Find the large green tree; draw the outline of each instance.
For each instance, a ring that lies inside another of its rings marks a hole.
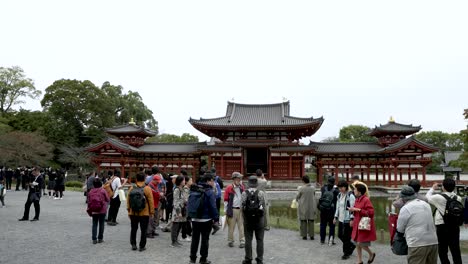
[[[104,129],[118,125],[127,123],[133,118],[137,124],[157,130],[157,123],[153,116],[152,111],[144,104],[141,96],[135,92],[123,93],[123,86],[116,86],[106,82],[99,88],[90,81],[68,80],[62,79],[55,82],[47,88],[44,97],[41,102],[44,109],[52,118],[53,122],[47,124],[47,128],[45,128],[45,133],[49,139],[57,145],[84,146],[91,142],[97,142],[101,140],[105,137]]]
[[[35,99],[40,96],[41,92],[35,88],[33,80],[29,78],[27,78],[22,68],[16,66],[9,68],[0,67],[0,115],[10,111],[13,106],[19,104],[24,103],[23,98],[28,97]]]
[[[48,112],[53,119],[53,124],[47,124],[53,128],[52,134],[58,133],[63,135],[58,138],[58,143],[64,143],[84,145],[90,142],[99,141],[104,136],[102,130],[115,124],[114,115],[112,105],[108,104],[105,93],[91,82],[87,80],[83,81],[63,79],[54,82],[52,85],[46,88],[46,92],[41,102],[44,110]]]
[[[456,167],[461,167],[465,172],[468,171],[468,127],[467,125],[467,129],[464,130],[460,132],[461,135],[463,139],[464,145],[464,151],[458,160],[454,161],[453,161],[448,165]],[[465,109],[464,112],[464,116],[467,121],[468,119],[468,109]]]
[[[343,127],[340,129],[339,136],[339,141],[342,142],[376,142],[375,138],[368,135],[370,128],[366,126],[360,125],[350,125]]]
[[[107,96],[107,100],[114,110],[116,124],[123,124],[129,122],[132,118],[135,120],[136,124],[157,131],[158,129],[157,122],[154,118],[152,111],[144,104],[143,99],[138,92],[128,91],[128,93],[123,93],[123,87],[119,85],[118,86],[112,85],[108,82],[103,82],[105,83],[100,87]]]
[[[45,166],[49,165],[53,157],[53,145],[47,142],[45,137],[35,132],[36,133],[17,131],[13,131],[0,136],[0,158],[0,162],[6,166],[12,167],[20,165],[28,166],[32,166],[36,165]]]
[[[415,135],[417,139],[437,147],[443,152],[448,151],[459,151],[463,149],[464,142],[463,141],[463,136],[459,133],[448,133],[440,131],[423,131]]]

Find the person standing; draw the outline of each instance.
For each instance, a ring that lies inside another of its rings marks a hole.
[[[122,184],[119,171],[114,171],[116,172],[109,171],[109,173],[108,173],[111,178],[111,186],[113,193],[110,203],[108,215],[108,221],[107,225],[114,226],[118,224],[117,219],[118,214],[121,203],[118,190],[122,188]],[[144,174],[142,174],[143,176],[144,178]]]
[[[354,219],[349,223],[353,226],[351,238],[355,243],[357,247],[358,259],[358,263],[363,263],[362,256],[362,250],[366,251],[369,256],[367,264],[373,263],[375,259],[376,255],[370,248],[371,242],[376,240],[376,231],[374,217],[374,209],[372,204],[369,198],[365,195],[367,191],[367,187],[362,184],[355,184],[354,194],[356,198],[354,206],[347,209],[354,214]],[[362,218],[368,217],[370,228],[369,230],[360,229],[359,226]]]
[[[209,172],[200,177],[198,186],[195,184],[191,186],[188,204],[188,212],[196,212],[196,214],[191,216],[193,225],[191,246],[190,251],[190,263],[196,263],[198,249],[201,238],[200,253],[200,264],[209,264],[212,262],[208,260],[209,242],[209,238],[213,223],[219,221],[219,215],[216,208],[216,200],[213,189],[214,183],[214,178]],[[202,203],[203,207],[196,207]],[[203,198],[202,202],[198,200]]]
[[[354,207],[355,201],[355,197],[353,193],[349,191],[349,184],[344,180],[340,180],[337,185],[340,192],[337,199],[337,204],[335,213],[334,224],[338,223],[338,236],[343,244],[343,256],[340,258],[344,260],[348,259],[353,252],[356,246],[351,242],[351,236],[352,228],[350,224],[354,217],[348,210],[348,208]]]
[[[298,193],[296,197],[296,201],[298,202],[298,215],[300,223],[300,234],[303,239],[307,240],[308,235],[312,241],[314,239],[314,224],[316,203],[315,194],[315,187],[311,184],[308,175],[301,178],[304,184],[304,185],[300,187]]]
[[[397,231],[404,234],[408,247],[407,263],[412,264],[437,264],[438,240],[437,242],[436,230],[432,219],[432,215],[430,206],[428,203],[417,198],[417,194],[413,188],[409,186],[403,186],[399,196],[404,204],[399,213],[397,224]]]
[[[242,213],[241,208],[241,202],[242,194],[244,191],[244,187],[241,181],[243,175],[238,172],[233,172],[232,175],[233,184],[229,185],[226,189],[224,196],[224,209],[226,214],[228,227],[228,247],[234,247],[234,231],[237,224],[239,234],[240,248],[244,248],[245,244],[244,229]]]
[[[63,171],[58,171],[57,176],[55,182],[55,198],[53,199],[63,199],[63,194],[65,187],[65,176]]]
[[[15,170],[14,175],[15,180],[16,178],[16,187],[15,191],[19,191],[20,189],[20,187],[22,179],[22,175],[19,167]]]
[[[436,207],[435,217],[434,218],[438,242],[438,251],[440,262],[443,264],[450,263],[448,256],[448,248],[450,250],[454,264],[458,264],[462,263],[460,247],[460,228],[459,224],[449,223],[444,222],[449,219],[446,217],[447,211],[447,202],[453,199],[461,203],[462,199],[454,193],[454,190],[456,185],[454,180],[450,178],[443,179],[442,188],[442,194],[434,194],[434,191],[440,188],[438,183],[434,183],[431,189],[427,192],[426,196],[430,204]]]
[[[191,242],[192,231],[191,220],[189,216],[187,214],[187,220],[182,227],[182,237],[183,241],[190,242]],[[184,194],[186,198],[188,205],[188,200],[190,193],[190,188],[193,183],[192,178],[187,175],[184,176],[185,179]]]
[[[6,190],[11,190],[11,188],[13,176],[14,173],[13,172],[10,168],[7,168],[5,173],[6,183]]]
[[[264,233],[265,223],[264,225],[265,214],[264,210],[266,206],[265,199],[265,193],[262,191],[257,189],[258,185],[258,181],[257,176],[250,176],[248,180],[248,185],[249,189],[242,193],[242,214],[244,218],[245,244],[245,257],[242,264],[251,264],[253,259],[252,252],[252,244],[253,236],[255,233],[256,243],[256,252],[257,256],[255,259],[258,264],[263,264],[264,246]]]
[[[40,173],[40,169],[36,166],[32,171],[32,175],[35,179],[29,184],[30,186],[27,200],[25,204],[25,208],[24,212],[23,217],[18,220],[21,221],[28,221],[29,219],[29,213],[31,205],[32,204],[34,204],[35,211],[35,215],[34,218],[30,221],[37,221],[39,220],[40,212],[40,205],[41,191],[41,187],[44,183],[44,179],[42,177]]]
[[[159,212],[160,196],[160,192],[158,188],[159,183],[160,185],[161,179],[160,175],[154,175],[152,176],[153,178],[151,182],[147,185],[151,189],[153,197],[154,209],[154,213],[152,216],[150,215],[148,228],[147,233],[147,238],[154,238],[155,236],[159,236],[159,235],[156,231],[159,226]],[[146,185],[146,181],[145,179],[145,183]]]
[[[102,181],[97,177],[91,175],[90,177],[93,181],[93,188],[89,189],[87,193],[87,202],[88,200],[87,210],[88,214],[92,217],[92,238],[93,244],[102,243],[103,241],[104,227],[105,219],[107,208],[107,204],[110,200],[110,199],[107,193],[102,187]],[[98,231],[98,226],[99,228],[99,234]]]
[[[336,207],[337,198],[339,191],[334,187],[335,179],[333,176],[329,176],[326,185],[321,188],[321,196],[318,203],[318,208],[320,211],[320,241],[322,245],[325,244],[327,226],[329,227],[328,240],[328,246],[335,245],[334,239],[335,233],[335,226],[333,223],[334,215]]]
[[[269,221],[269,208],[270,206],[266,190],[268,181],[267,181],[263,172],[261,169],[257,169],[256,171],[256,175],[258,180],[258,185],[257,189],[263,191],[265,196],[265,210],[264,208],[265,214],[264,218],[265,226],[265,231],[266,231],[270,230]]]
[[[136,237],[138,226],[140,226],[141,238],[140,237],[139,250],[140,252],[146,250],[146,240],[147,231],[149,220],[149,216],[154,214],[154,203],[151,188],[145,185],[145,173],[139,172],[136,176],[136,184],[132,184],[128,192],[127,199],[127,209],[131,224],[130,243],[133,250],[137,250],[136,241]]]
[[[173,206],[172,219],[171,238],[172,242],[171,247],[178,247],[183,246],[178,240],[179,233],[181,229],[185,224],[187,220],[187,210],[186,205],[187,207],[188,197],[184,196],[185,177],[182,175],[178,175],[175,180],[175,188],[173,194],[173,202],[174,200]]]

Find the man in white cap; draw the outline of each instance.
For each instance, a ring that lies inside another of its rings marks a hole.
[[[245,245],[243,218],[241,209],[242,203],[242,194],[245,189],[241,181],[243,175],[238,172],[233,172],[232,175],[233,184],[230,185],[226,188],[224,196],[224,208],[227,219],[228,229],[228,246],[233,248],[234,244],[234,230],[236,225],[238,226],[240,246],[239,247],[244,249]]]

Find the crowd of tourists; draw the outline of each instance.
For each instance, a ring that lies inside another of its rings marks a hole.
[[[87,212],[92,218],[91,238],[93,244],[104,243],[104,225],[118,226],[117,218],[121,202],[125,203],[130,222],[130,249],[145,251],[147,240],[157,238],[159,230],[171,232],[170,247],[179,248],[186,242],[190,242],[190,263],[212,263],[208,259],[210,235],[215,235],[224,223],[228,227],[227,247],[234,247],[238,241],[238,247],[245,249],[242,264],[263,263],[264,253],[264,232],[269,229],[268,220],[269,202],[265,191],[267,182],[261,170],[244,181],[241,172],[232,173],[232,184],[225,185],[214,169],[200,172],[200,176],[194,180],[183,170],[180,175],[162,174],[157,167],[139,172],[127,185],[127,179],[121,177],[119,171],[108,171],[106,177],[101,177],[95,173],[89,174],[85,184]],[[460,227],[463,223],[468,227],[468,199],[463,199],[454,193],[455,181],[447,177],[441,184],[434,184],[425,195],[419,193],[421,185],[417,179],[411,179],[392,204],[399,212],[395,227],[395,235],[392,250],[396,255],[407,255],[407,263],[437,263],[437,257],[442,264],[449,263],[449,249],[454,263],[462,263],[460,248]],[[367,263],[374,263],[377,254],[370,246],[376,239],[375,214],[367,186],[356,175],[349,184],[346,180],[335,181],[335,177],[330,176],[320,190],[320,195],[316,196],[315,184],[311,183],[308,177],[303,177],[296,197],[300,234],[303,240],[315,240],[314,224],[316,213],[320,216],[320,245],[336,246],[335,233],[342,243],[343,260],[349,259],[356,249],[358,263],[364,263],[363,251],[367,253]],[[19,221],[28,221],[31,204],[35,209],[35,214],[31,221],[38,221],[40,214],[40,199],[43,194],[60,199],[63,195],[62,183],[65,173],[59,170],[45,170],[36,167],[23,170],[21,177],[28,177],[25,189],[28,193],[23,216]],[[3,206],[6,191],[11,189],[6,182],[6,174],[2,173],[0,179],[0,200]],[[257,256],[253,256],[252,243],[255,235]],[[221,207],[224,211],[224,221],[220,216]],[[137,242],[137,230],[142,234]],[[129,186],[128,191],[124,192],[124,186]],[[233,237],[237,228],[238,238]],[[48,182],[46,191],[46,177]]]
[[[50,168],[42,169],[38,167],[19,167],[15,169],[4,167],[0,168],[0,196],[1,208],[6,207],[5,201],[6,193],[12,191],[13,184],[15,181],[15,191],[28,191],[24,214],[20,221],[24,221],[29,220],[29,210],[31,205],[34,204],[35,212],[35,217],[30,221],[38,221],[40,213],[40,198],[43,196],[56,199],[63,199],[63,193],[65,190],[65,186],[66,170],[57,170]]]
[[[243,175],[238,172],[232,174],[233,183],[227,186],[223,196],[224,183],[213,168],[209,172],[201,171],[199,176],[195,181],[183,170],[180,175],[161,174],[156,166],[151,169],[139,172],[131,183],[126,195],[123,190],[127,180],[120,177],[119,172],[109,171],[106,179],[102,179],[94,173],[89,176],[86,182],[87,204],[87,212],[92,218],[92,244],[104,243],[104,222],[111,226],[117,225],[117,216],[121,201],[125,201],[131,224],[130,229],[130,245],[132,250],[146,251],[147,238],[153,239],[159,235],[158,230],[171,232],[171,247],[178,248],[182,246],[182,241],[191,243],[190,248],[190,263],[196,263],[199,256],[199,263],[212,263],[208,260],[209,244],[209,237],[217,232],[223,224],[220,219],[221,201],[224,205],[225,223],[228,227],[228,247],[233,247],[235,243],[234,231],[237,226],[239,247],[245,249],[245,256],[242,263],[248,264],[253,262],[252,242],[254,235],[257,243],[255,263],[263,263],[263,242],[264,230],[270,229],[267,225],[268,205],[265,189],[267,182],[261,170],[257,171],[256,175],[250,176],[246,186],[241,181]],[[137,242],[137,232],[140,228],[141,239]]]
[[[468,224],[468,199],[463,200],[454,193],[455,181],[448,177],[442,184],[435,183],[425,196],[418,193],[421,187],[417,179],[409,180],[408,185],[403,186],[397,199],[392,204],[399,212],[396,219],[395,237],[392,243],[392,251],[398,255],[407,255],[407,263],[436,264],[438,256],[442,264],[450,263],[448,256],[449,248],[455,264],[462,263],[460,249],[460,227],[463,223]],[[359,180],[359,176],[354,176],[351,183],[341,179],[335,186],[335,178],[330,176],[326,185],[321,188],[320,199],[316,198],[315,185],[310,183],[308,177],[303,177],[303,185],[299,189],[296,199],[300,226],[300,234],[304,240],[310,239],[314,241],[314,221],[317,208],[320,215],[320,244],[335,245],[335,227],[338,223],[338,237],[342,242],[342,260],[349,259],[356,248],[357,252],[357,263],[363,263],[363,251],[367,252],[368,256],[367,263],[373,263],[377,255],[371,248],[371,242],[376,241],[375,215],[367,186]],[[436,208],[432,213],[430,204]],[[325,233],[328,226],[328,235]]]

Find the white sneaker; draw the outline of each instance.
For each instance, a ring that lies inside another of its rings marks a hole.
[[[59,199],[62,200],[64,198],[62,197]]]
[[[191,242],[192,241],[190,237],[186,237],[188,238],[183,239],[183,241],[187,242]]]
[[[54,200],[58,200],[59,198],[58,197],[54,197]]]

